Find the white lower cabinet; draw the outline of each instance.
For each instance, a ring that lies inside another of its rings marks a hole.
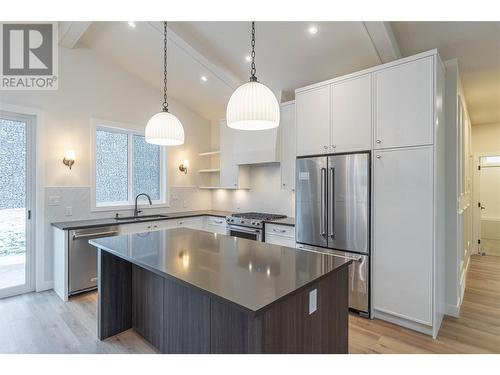
[[[176,221],[176,227],[179,228],[183,227],[193,229],[199,230],[203,230],[204,228],[204,218],[205,217],[202,216],[198,217],[193,217],[178,219]]]
[[[374,218],[373,222],[374,236],[373,263],[374,282],[373,289],[373,306],[377,317],[377,312],[429,326],[433,325],[433,258],[434,218],[433,191],[434,187],[433,174],[433,146],[417,148],[397,149],[374,152]]]
[[[210,216],[206,217],[206,218],[204,231],[205,230],[209,232],[221,234],[226,234],[226,222],[224,218],[223,217]]]
[[[127,224],[123,224],[119,226],[119,235],[125,234],[140,233],[176,227],[169,219],[164,221],[154,221],[142,222]]]
[[[122,234],[138,233],[168,229],[184,227],[193,229],[204,230],[205,227],[204,222],[204,217],[200,216],[201,217],[195,217],[175,219],[174,218],[170,219],[127,224],[123,224],[119,226],[119,233]]]
[[[265,242],[268,243],[283,246],[295,248],[296,245],[295,240],[295,227],[275,224],[266,224],[265,229]]]

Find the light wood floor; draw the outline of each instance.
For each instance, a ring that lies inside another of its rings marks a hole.
[[[472,256],[460,319],[445,317],[437,339],[378,320],[368,320],[354,316],[350,317],[349,341],[350,353],[500,353],[500,257],[486,256]],[[96,339],[96,293],[90,293],[73,298],[65,304],[51,291],[39,293],[33,293],[0,300],[0,353],[155,353],[154,349],[132,330],[123,333],[103,342]]]

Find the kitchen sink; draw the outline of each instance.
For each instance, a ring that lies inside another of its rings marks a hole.
[[[122,220],[134,220],[138,221],[145,220],[157,219],[168,218],[168,216],[167,215],[163,215],[157,214],[155,215],[147,215],[131,216],[115,217],[115,220],[121,221]]]

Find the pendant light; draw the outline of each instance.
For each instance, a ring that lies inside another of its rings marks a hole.
[[[146,142],[162,146],[169,146],[180,145],[184,143],[184,129],[179,119],[168,111],[167,92],[167,22],[164,22],[164,98],[162,111],[151,117],[146,126],[145,131],[145,136]]]
[[[255,22],[252,22],[251,37],[251,73],[250,80],[236,89],[230,98],[227,107],[226,115],[227,125],[231,128],[243,130],[262,130],[274,128],[279,126],[280,114],[280,110],[278,102],[272,91],[266,86],[258,82],[257,78],[255,75],[256,71],[255,64]]]

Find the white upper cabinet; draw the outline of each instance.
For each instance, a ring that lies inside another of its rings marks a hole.
[[[397,149],[376,151],[374,161],[374,238],[373,269],[374,274],[373,301],[375,310],[426,325],[432,324],[433,273],[433,153],[433,146],[406,149]]]
[[[249,188],[249,172],[247,167],[241,167],[236,164],[234,152],[234,141],[236,136],[236,132],[243,132],[243,130],[238,130],[230,128],[226,125],[226,121],[221,121],[220,126],[220,187],[228,189]]]
[[[354,78],[332,84],[331,99],[331,116],[332,120],[331,131],[331,152],[341,152],[371,150],[372,140],[372,104],[371,73]]]
[[[426,57],[417,60],[386,68],[374,73],[375,99],[375,148],[389,148],[433,144],[433,108],[434,104],[433,83],[433,57]]]
[[[296,142],[295,111],[295,104],[293,101],[282,104],[281,106],[280,127],[279,126],[280,132],[279,142],[280,148],[281,184],[281,189],[291,190],[295,190],[295,172],[296,150]]]
[[[330,107],[331,103],[330,96],[330,85],[320,87],[296,93],[296,114],[297,156],[327,153],[329,148],[330,132]]]

